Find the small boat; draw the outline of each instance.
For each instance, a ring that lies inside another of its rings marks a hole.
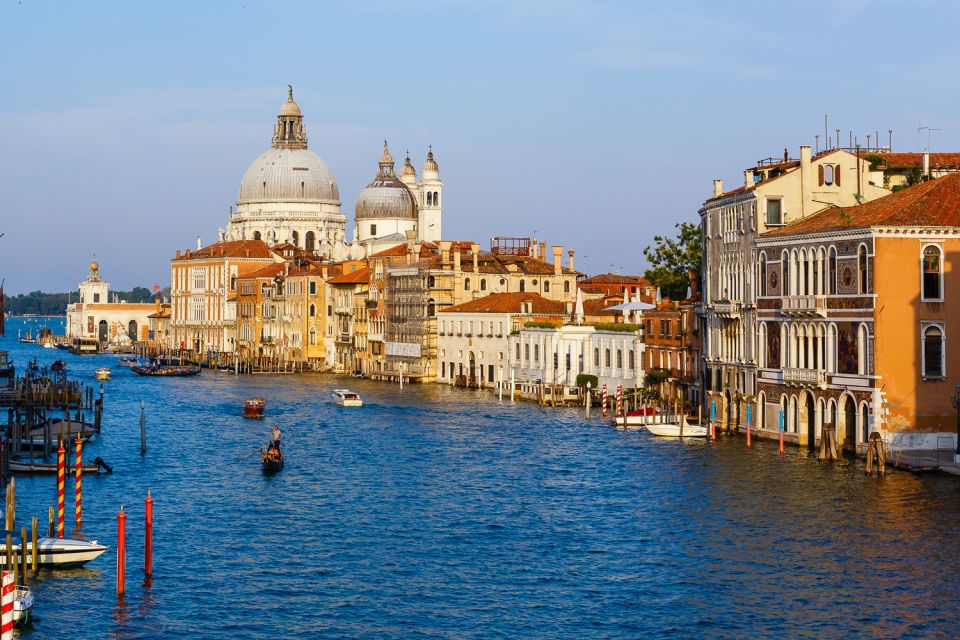
[[[626,424],[627,427],[640,427],[644,426],[644,422],[653,419],[646,417],[656,415],[656,409],[652,407],[630,411],[626,413],[626,417],[619,415],[614,417],[613,422],[614,426],[622,427]]]
[[[66,370],[67,366],[65,362],[59,358],[50,365],[50,371],[57,373],[62,373]]]
[[[147,366],[137,366],[131,367],[131,370],[139,375],[146,376],[173,377],[198,375],[202,369],[198,366],[189,365],[179,366],[175,366],[159,365],[155,363]]]
[[[47,341],[49,342],[44,342],[42,346],[46,349],[51,349],[55,346],[53,342]]]
[[[60,569],[80,567],[102,555],[110,547],[98,544],[97,540],[84,540],[68,538],[42,537],[37,540],[37,558],[39,566],[56,568]],[[20,554],[20,543],[16,543],[11,546],[14,558]],[[26,546],[28,555],[32,554],[32,543],[28,541]],[[5,565],[5,558],[0,557],[0,566]]]
[[[643,426],[654,435],[664,437],[707,437],[708,433],[707,427],[702,425],[692,425],[688,423],[685,416],[682,416],[678,422],[649,424]]]
[[[54,442],[61,437],[72,442],[78,435],[85,440],[89,440],[96,432],[95,424],[88,422],[82,422],[77,419],[67,420],[63,418],[52,418],[46,422],[34,426],[23,436],[23,441],[32,443],[36,445],[42,445],[45,437],[45,431],[49,433]],[[65,442],[65,446],[69,443]]]
[[[246,418],[262,418],[265,407],[265,399],[257,397],[256,398],[249,399],[244,402],[243,411],[243,416]]]
[[[111,371],[109,367],[100,367],[95,370],[96,379],[99,381],[106,381],[110,380],[111,375]]]
[[[136,357],[132,355],[121,355],[117,362],[119,366],[131,368],[140,365],[140,363]]]
[[[14,599],[13,620],[14,626],[21,627],[26,625],[30,622],[34,600],[32,592],[29,587],[22,585],[16,585],[14,591]]]
[[[357,393],[344,389],[337,389],[333,391],[332,400],[335,404],[346,407],[358,407],[362,406],[362,400]]]
[[[9,462],[9,469],[11,473],[36,474],[44,474],[55,475],[58,471],[56,463],[32,462],[28,460],[12,459]],[[86,463],[81,465],[81,471],[85,474],[93,474],[100,473],[102,469],[107,473],[112,473],[112,468],[108,465],[98,456],[92,463]],[[75,474],[75,469],[70,472]]]
[[[272,474],[282,470],[284,463],[284,459],[281,451],[277,448],[271,446],[262,452],[262,469],[264,474]]]

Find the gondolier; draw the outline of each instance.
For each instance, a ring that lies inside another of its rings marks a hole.
[[[273,429],[271,433],[272,436],[271,447],[279,450],[282,436],[282,432],[277,425],[274,425]]]

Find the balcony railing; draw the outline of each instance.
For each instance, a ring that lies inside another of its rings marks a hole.
[[[825,296],[819,295],[803,295],[801,296],[785,296],[782,298],[781,311],[784,315],[803,317],[812,317],[816,316],[825,317],[827,312],[827,300]]]
[[[717,315],[727,317],[739,317],[742,305],[739,301],[719,301],[712,304]]]
[[[792,368],[783,368],[782,373],[783,383],[789,385],[803,385],[821,387],[826,386],[827,380],[827,372],[822,369]]]

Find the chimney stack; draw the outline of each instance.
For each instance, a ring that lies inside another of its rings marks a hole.
[[[449,241],[440,241],[439,245],[441,257],[441,267],[448,270],[451,258],[450,254],[452,243]]]
[[[453,253],[453,261],[454,271],[459,272],[461,271],[461,257],[460,252],[458,247]]]
[[[569,251],[568,249],[568,267],[570,271],[574,271],[574,250],[570,249]]]
[[[723,183],[722,179],[713,179],[713,197],[719,197],[723,192]]]
[[[554,274],[559,276],[562,272],[561,258],[563,251],[563,246],[553,246],[552,249],[554,260]]]
[[[744,171],[744,187],[750,189],[754,184],[754,174],[753,170],[749,169]]]
[[[930,175],[930,155],[928,151],[925,151],[922,156],[922,175],[924,179],[929,179]]]
[[[545,260],[546,252],[546,242],[539,242],[538,256],[541,260]]]
[[[811,147],[808,145],[803,145],[800,147],[801,165],[809,165],[811,161]]]
[[[478,262],[478,256],[480,248],[480,244],[472,243],[471,248],[473,263],[473,269],[474,273],[479,273]]]
[[[181,252],[178,248],[178,250],[176,250],[176,257],[178,260],[181,256]]]

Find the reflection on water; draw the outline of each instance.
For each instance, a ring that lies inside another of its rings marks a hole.
[[[109,383],[103,433],[88,450],[116,467],[114,475],[84,480],[84,524],[89,536],[114,545],[119,505],[127,510],[127,595],[119,602],[114,594],[115,556],[113,550],[82,571],[46,572],[35,583],[39,621],[23,637],[209,638],[470,637],[957,637],[957,619],[960,512],[956,479],[891,472],[885,479],[866,478],[859,462],[822,466],[803,451],[789,450],[780,458],[773,443],[674,441],[611,428],[597,419],[585,424],[579,411],[498,404],[492,395],[437,386],[403,388],[362,381],[346,382],[365,398],[361,410],[330,405],[329,392],[345,380],[322,375],[243,377],[207,372],[195,379],[150,380],[116,367]],[[273,478],[262,477],[256,457],[240,458],[265,441],[274,422],[284,429],[286,468]],[[18,479],[19,515],[44,514],[55,495],[53,478]],[[155,500],[153,587],[142,586],[143,499],[149,486]],[[51,361],[64,353],[15,345],[16,326],[4,344],[21,364],[34,355]],[[93,370],[112,357],[68,357],[70,375],[93,381]],[[242,401],[251,395],[267,398],[267,419],[248,422],[240,417]],[[147,402],[147,456],[139,455],[139,400]]]

